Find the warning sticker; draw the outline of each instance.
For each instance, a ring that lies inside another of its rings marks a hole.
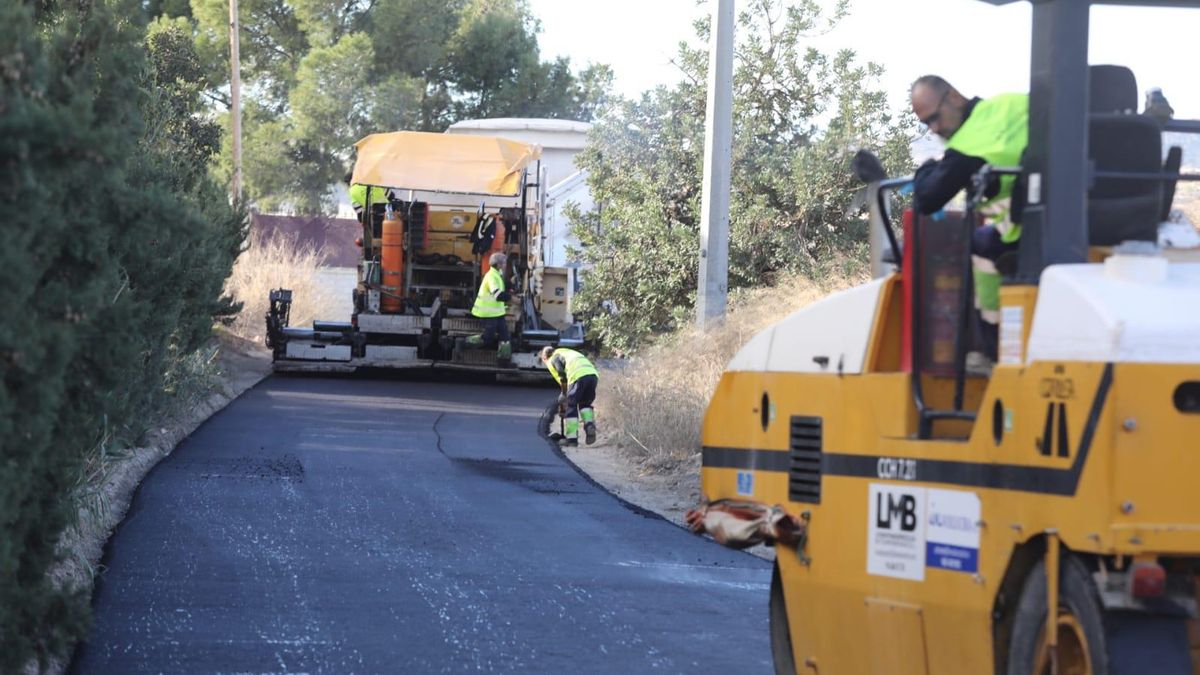
[[[750,471],[739,471],[737,474],[737,494],[745,496],[753,496],[754,492],[754,474]]]
[[[999,335],[999,363],[1006,365],[1020,365],[1023,360],[1023,328],[1024,320],[1022,306],[1003,306],[1001,312]]]
[[[978,495],[972,492],[928,489],[926,510],[928,519],[926,534],[926,563],[928,567],[971,573],[978,572],[978,557],[980,538],[981,509]]]
[[[869,484],[869,515],[867,569],[869,574],[879,575],[919,581],[924,579],[926,547],[925,526],[926,489],[901,485]]]

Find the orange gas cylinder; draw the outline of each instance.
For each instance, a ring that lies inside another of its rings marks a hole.
[[[498,213],[494,218],[495,228],[495,234],[490,247],[484,254],[481,263],[481,276],[487,274],[490,268],[490,259],[491,255],[497,252],[503,252],[506,232],[505,224]]]
[[[403,307],[403,275],[404,257],[403,246],[404,224],[397,214],[391,212],[390,217],[385,217],[382,224],[382,235],[381,276],[382,291],[380,301],[380,308],[382,313],[399,313]]]

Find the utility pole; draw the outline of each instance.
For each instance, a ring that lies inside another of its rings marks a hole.
[[[238,0],[230,0],[230,35],[231,91],[230,124],[232,136],[233,174],[231,186],[232,198],[235,204],[240,204],[242,197],[242,149],[241,126],[240,83],[239,29],[238,10]]]
[[[702,329],[722,320],[725,314],[728,277],[728,245],[732,142],[732,105],[734,0],[713,0],[708,82],[701,224],[701,240],[697,302],[697,322]]]

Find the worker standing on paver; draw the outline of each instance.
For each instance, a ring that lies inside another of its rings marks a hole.
[[[482,335],[474,335],[466,338],[466,345],[471,348],[477,348],[494,344],[498,338],[497,360],[501,362],[510,361],[512,352],[509,330],[506,322],[507,304],[510,296],[502,272],[506,263],[505,253],[495,252],[489,258],[489,269],[480,286],[471,314],[480,319],[483,330]]]
[[[368,197],[368,185],[352,183],[351,174],[346,174],[345,181],[348,186],[349,197],[353,208],[360,222],[362,222],[362,216]],[[372,206],[385,204],[389,203],[388,188],[374,187],[370,191],[370,199]]]
[[[568,445],[578,445],[578,434],[580,418],[583,422],[587,445],[593,444],[596,439],[595,415],[592,406],[595,398],[598,381],[598,372],[595,367],[582,353],[566,348],[555,348],[547,346],[540,352],[539,357],[562,388],[559,400],[561,414],[564,420],[564,435],[563,444]]]

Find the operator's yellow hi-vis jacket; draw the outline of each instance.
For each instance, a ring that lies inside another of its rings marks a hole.
[[[480,318],[490,318],[501,317],[506,314],[506,303],[498,298],[506,290],[502,274],[495,268],[490,268],[480,286],[471,314]]]
[[[1028,141],[1029,98],[1027,94],[1014,93],[998,95],[979,101],[968,117],[946,143],[946,148],[968,156],[981,158],[994,167],[1018,166]],[[1016,176],[1001,176],[998,193],[981,204],[979,210],[989,224],[993,225],[1007,244],[1020,239],[1021,227],[1010,220],[1010,203]]]
[[[352,184],[349,190],[350,199],[353,206],[360,209],[364,207],[367,197],[367,186],[363,184]],[[372,187],[370,191],[370,197],[372,205],[388,203],[388,189],[381,187]]]
[[[598,377],[598,372],[595,367],[582,353],[566,348],[557,348],[546,362],[547,368],[558,384],[562,387],[564,376],[568,385],[572,384],[586,375],[594,375]]]

